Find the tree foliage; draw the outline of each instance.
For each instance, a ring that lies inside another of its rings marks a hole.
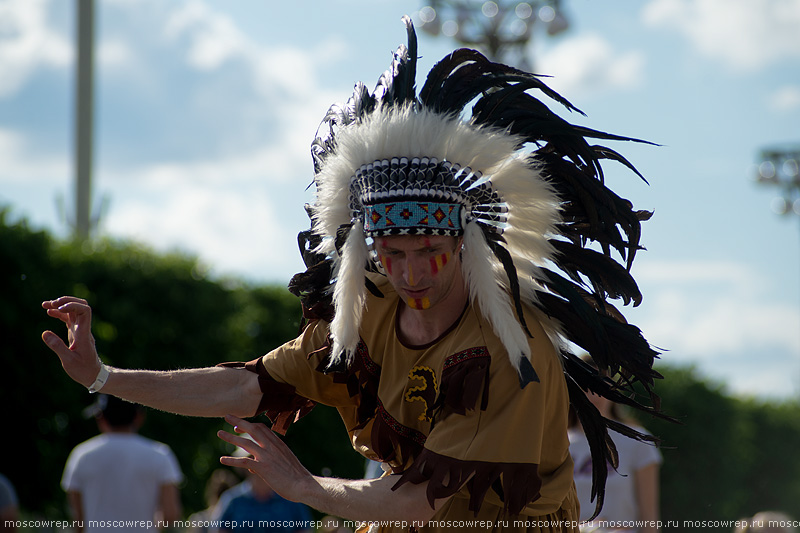
[[[171,369],[209,366],[225,361],[249,361],[297,335],[301,311],[295,297],[282,287],[250,287],[234,280],[211,281],[195,259],[178,254],[156,254],[137,245],[104,240],[83,243],[57,242],[44,232],[31,230],[24,221],[10,223],[8,211],[0,210],[0,276],[4,306],[0,306],[0,327],[5,377],[0,395],[5,421],[1,470],[14,483],[25,511],[47,517],[66,517],[65,499],[59,484],[66,457],[74,446],[98,433],[95,421],[83,418],[82,411],[95,399],[81,386],[68,379],[55,356],[40,340],[41,332],[49,328],[64,337],[64,328],[41,310],[40,302],[67,294],[86,298],[93,306],[93,329],[99,353],[106,363],[126,368]],[[203,494],[205,483],[212,470],[219,467],[218,458],[232,450],[215,435],[224,425],[223,420],[182,417],[149,409],[141,434],[171,445],[186,477],[181,494],[187,513],[204,508]],[[360,477],[364,462],[352,449],[336,410],[319,406],[290,430],[286,439],[306,466],[314,473],[328,472],[343,477]]]
[[[796,452],[800,441],[800,404],[797,400],[771,403],[729,396],[724,389],[701,378],[693,368],[664,367],[659,369],[666,378],[657,386],[664,408],[682,422],[678,425],[655,419],[642,421],[649,430],[662,439],[663,464],[661,470],[661,520],[679,521],[682,526],[667,531],[686,531],[682,521],[716,521],[741,519],[765,510],[779,510],[797,518],[800,498],[800,458]],[[732,527],[710,528],[730,532]]]

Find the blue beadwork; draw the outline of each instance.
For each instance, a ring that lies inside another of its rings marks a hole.
[[[461,234],[460,214],[461,204],[424,201],[403,201],[380,203],[365,206],[364,220],[365,230],[369,233],[394,233],[407,228],[430,230],[424,233]]]

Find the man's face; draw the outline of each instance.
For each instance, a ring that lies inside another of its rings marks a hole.
[[[460,260],[458,252],[462,242],[460,238],[449,236],[389,236],[375,238],[375,249],[391,284],[410,308],[420,310],[429,309],[444,299],[457,283],[462,283]]]

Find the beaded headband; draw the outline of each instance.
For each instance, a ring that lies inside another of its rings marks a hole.
[[[350,183],[351,217],[362,221],[366,233],[371,236],[386,235],[462,235],[464,231],[462,216],[465,223],[477,217],[500,228],[506,224],[507,207],[479,172],[458,164],[427,157],[394,157],[362,165],[355,173]]]

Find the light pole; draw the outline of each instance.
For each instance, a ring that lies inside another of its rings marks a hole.
[[[758,183],[779,188],[779,195],[773,200],[772,209],[782,215],[795,215],[800,216],[800,146],[788,146],[786,147],[763,149],[759,157],[760,161],[758,168],[756,179]]]
[[[75,165],[75,208],[73,228],[76,237],[80,239],[88,239],[90,228],[93,116],[93,44],[94,22],[94,0],[77,0],[78,11],[77,42],[78,54],[76,84],[75,148],[76,152]]]
[[[97,224],[99,216],[91,217],[93,145],[94,28],[94,0],[76,0],[77,14],[76,43],[78,49],[76,71],[75,98],[75,184],[74,195],[75,205],[74,218],[70,221],[74,237],[80,240],[88,239],[91,232]]]
[[[552,36],[562,32],[568,28],[568,23],[560,7],[560,0],[505,1],[501,0],[431,0],[418,12],[422,30],[434,36],[442,34],[452,38],[463,45],[477,48],[493,61],[509,64],[528,71],[532,70],[532,65],[528,55],[528,44],[533,36],[534,27],[539,24],[544,25],[548,35]]]

